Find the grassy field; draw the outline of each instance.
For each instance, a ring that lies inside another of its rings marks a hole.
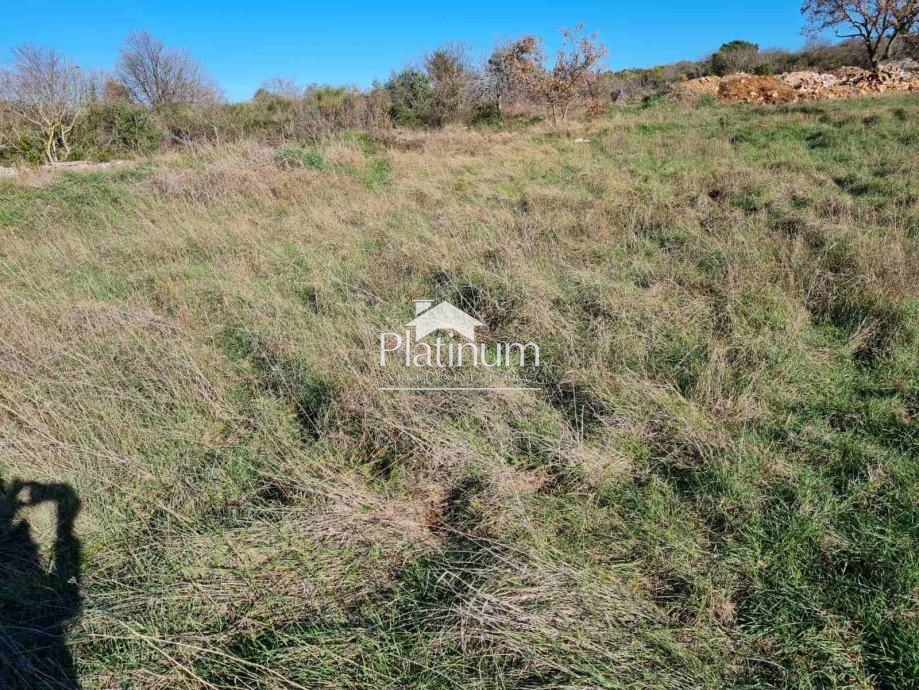
[[[174,154],[107,171],[26,175],[0,182],[0,476],[7,482],[7,530],[27,519],[44,564],[42,588],[14,568],[15,553],[0,561],[1,648],[25,686],[72,687],[27,634],[29,611],[58,616],[84,688],[919,688],[919,97],[782,106],[631,107],[564,135],[533,128],[344,135],[314,148],[240,146]],[[488,338],[541,343],[543,390],[523,393],[382,393],[377,339],[412,317],[412,298],[451,300],[488,324]],[[52,486],[61,500],[16,508],[17,481]]]

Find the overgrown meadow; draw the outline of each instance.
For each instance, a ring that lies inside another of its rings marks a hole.
[[[269,148],[256,144],[190,149],[101,171],[27,174],[0,182],[0,477],[70,485],[83,504],[74,530],[82,545],[81,612],[70,622],[67,641],[84,688],[919,688],[919,99],[905,96],[777,107],[648,104],[618,109],[603,120],[559,134],[536,126],[338,135],[314,147]],[[412,298],[450,300],[487,324],[486,341],[539,342],[543,386],[538,392],[383,392],[379,332],[397,330],[412,317]],[[46,513],[25,511],[45,554],[54,536]],[[20,595],[0,579],[0,602]]]

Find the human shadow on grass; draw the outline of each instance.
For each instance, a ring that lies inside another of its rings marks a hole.
[[[80,687],[65,636],[66,628],[79,616],[81,604],[79,577],[81,561],[80,544],[73,532],[74,522],[80,508],[79,498],[71,487],[63,483],[7,482],[0,478],[0,690],[39,689],[74,690]],[[47,559],[43,558],[26,517],[27,508],[51,503],[55,512],[55,529],[54,542]]]

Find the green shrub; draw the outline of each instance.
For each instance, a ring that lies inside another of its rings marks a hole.
[[[160,135],[150,111],[141,107],[126,103],[93,103],[87,109],[85,114],[78,122],[73,140],[74,149],[71,153],[71,158],[84,157],[87,152],[94,152],[93,156],[97,161],[127,154],[150,154],[158,147]]]
[[[227,132],[227,106],[216,104],[194,107],[175,104],[161,104],[154,109],[153,113],[162,135],[168,144],[186,144],[192,142],[220,143],[227,138],[221,136],[221,132]]]
[[[711,59],[712,72],[717,75],[724,75],[735,72],[753,72],[759,62],[758,53],[760,48],[757,44],[741,40],[734,40],[721,46]]]
[[[260,89],[249,102],[226,105],[224,111],[226,122],[225,131],[235,137],[242,138],[250,137],[273,144],[293,136],[295,123],[295,103],[292,99]]]
[[[288,93],[275,93],[260,88],[250,102],[215,107],[212,116],[221,141],[245,138],[253,138],[275,146],[290,141],[317,142],[337,132],[352,130],[373,130],[388,123],[388,104],[383,89],[375,87],[363,92],[355,88],[320,85],[307,88],[302,96]]]
[[[28,133],[24,133],[17,137],[12,137],[7,147],[0,148],[0,164],[10,164],[22,161],[36,165],[44,162],[45,157],[41,141],[38,137]]]
[[[703,94],[699,99],[697,103],[698,107],[710,107],[714,106],[718,104],[718,97],[714,94]]]
[[[659,105],[666,102],[666,94],[650,94],[642,97],[641,102],[641,108],[645,109]]]
[[[310,148],[294,147],[283,147],[278,149],[275,153],[274,159],[277,166],[283,169],[322,169],[325,164],[323,159],[320,153],[314,149]]]
[[[477,105],[471,112],[469,118],[468,123],[472,125],[482,125],[492,127],[499,127],[503,120],[501,111],[496,103],[486,103]]]
[[[435,50],[425,61],[426,72],[430,80],[432,91],[430,114],[431,124],[441,126],[445,123],[459,119],[462,114],[461,96],[467,77],[467,71],[461,49],[448,47]]]
[[[419,70],[407,69],[392,76],[385,86],[390,98],[390,117],[394,125],[414,126],[430,125],[432,117],[433,89],[430,78]]]

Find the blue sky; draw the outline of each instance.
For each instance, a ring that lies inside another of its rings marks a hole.
[[[464,43],[474,57],[486,53],[496,40],[533,32],[545,38],[551,49],[561,27],[583,22],[588,29],[598,31],[610,52],[607,64],[612,68],[652,65],[701,57],[731,39],[751,40],[765,47],[797,48],[802,44],[800,0],[773,0],[756,3],[726,3],[722,0],[698,0],[694,2],[607,2],[577,0],[573,2],[466,0],[446,4],[438,1],[366,2],[316,4],[279,0],[260,3],[230,0],[103,2],[98,0],[31,2],[0,0],[4,25],[0,37],[0,52],[6,60],[9,48],[26,42],[57,47],[86,68],[109,68],[114,64],[120,42],[129,31],[147,29],[170,46],[187,48],[206,65],[231,100],[247,100],[261,82],[275,76],[293,77],[303,84],[320,83],[368,85],[376,78],[385,79],[391,72],[422,53],[451,40]]]

